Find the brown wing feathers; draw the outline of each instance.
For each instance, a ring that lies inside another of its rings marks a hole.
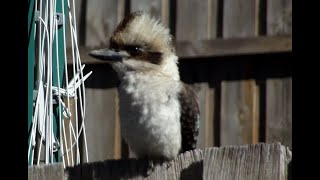
[[[192,90],[191,87],[186,84],[183,84],[183,86],[182,90],[179,95],[179,98],[181,106],[181,115],[180,119],[181,125],[182,145],[181,152],[186,152],[184,151],[192,150],[196,148],[197,137],[199,132],[199,125],[200,113],[197,101],[196,100],[196,96]]]

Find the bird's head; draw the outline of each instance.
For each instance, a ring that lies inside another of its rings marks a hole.
[[[117,71],[119,76],[121,76],[127,72],[131,71],[154,72],[159,72],[172,77],[175,79],[179,79],[177,63],[178,58],[175,54],[175,50],[172,44],[172,37],[170,34],[169,29],[164,27],[160,22],[141,11],[137,11],[130,14],[121,21],[110,38],[109,48],[105,49],[100,49],[89,52],[89,55],[97,59],[106,61],[112,64],[112,67]]]

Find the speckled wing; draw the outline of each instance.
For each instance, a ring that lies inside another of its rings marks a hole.
[[[187,151],[192,150],[196,148],[197,139],[199,132],[199,127],[200,113],[198,104],[196,99],[196,95],[195,94],[190,86],[184,83],[182,83],[183,85],[182,89],[179,94],[179,99],[181,106],[181,116],[180,118],[181,126],[182,144],[181,153]]]

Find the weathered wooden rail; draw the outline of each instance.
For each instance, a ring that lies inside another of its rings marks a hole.
[[[207,148],[203,150],[199,149],[187,152],[178,156],[174,161],[160,165],[156,165],[154,170],[149,176],[145,177],[144,175],[146,171],[147,163],[145,160],[128,159],[114,160],[109,160],[98,162],[87,163],[64,169],[62,164],[44,165],[29,167],[28,172],[28,180],[38,180],[42,179],[51,180],[59,179],[72,180],[94,180],[117,179],[148,179],[152,180],[165,179],[190,179],[221,180],[238,179],[243,180],[252,179],[256,180],[261,179],[283,180],[288,179],[291,174],[289,170],[289,163],[291,162],[292,154],[288,147],[284,146],[279,143],[268,144],[264,143],[248,145],[218,147]]]

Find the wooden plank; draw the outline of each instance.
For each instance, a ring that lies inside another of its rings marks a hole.
[[[198,140],[197,144],[197,148],[201,148],[212,147],[214,143],[213,138],[213,113],[214,106],[213,108],[214,102],[214,89],[209,87],[209,83],[195,83],[191,85],[193,89],[198,98],[198,102],[200,110],[200,131]]]
[[[64,116],[63,126],[64,124],[64,132],[62,132],[63,146],[64,157],[65,165],[68,166],[72,166],[75,164],[77,164],[77,151],[76,145],[72,147],[73,143],[76,141],[72,133],[71,126],[73,127],[75,133],[76,131],[76,123],[75,112],[76,114],[75,107],[75,100],[74,98],[70,98],[69,102],[70,108],[71,118],[65,118]],[[64,102],[68,108],[68,103],[67,98],[64,98]],[[78,115],[79,120],[80,119],[79,115],[80,113]]]
[[[226,81],[222,83],[221,88],[221,145],[235,145],[257,143],[258,141],[258,120],[257,109],[259,93],[254,80],[244,80],[240,81]],[[224,0],[223,19],[223,38],[240,37],[253,37],[258,35],[258,27],[257,0],[242,1],[234,0]],[[242,67],[241,72],[245,74],[247,67]],[[228,71],[231,73],[236,73],[231,70]]]
[[[292,34],[292,0],[268,0],[267,3],[267,34],[272,35],[277,35]]]
[[[261,36],[259,37],[237,38],[229,38],[209,40],[197,41],[187,42],[189,41],[180,42],[176,42],[177,52],[178,56],[182,58],[209,57],[235,55],[256,54],[268,53],[287,52],[292,50],[292,40],[291,36],[281,36],[273,37]]]
[[[99,162],[95,162],[87,164],[78,165],[74,167],[67,167],[65,170],[65,176],[66,180],[83,179],[101,180],[102,179],[129,179],[133,180],[138,179],[154,180],[163,179],[204,179],[208,180],[215,179],[265,179],[284,180],[288,179],[288,165],[292,158],[292,152],[287,148],[279,143],[269,144],[260,143],[253,145],[234,146],[220,147],[222,148],[213,147],[201,150],[200,148],[193,151],[189,151],[183,154],[178,155],[175,159],[167,163],[160,164],[156,164],[150,175],[145,176],[146,172],[147,162],[146,160],[129,159],[113,160]]]
[[[245,1],[233,0],[224,0],[223,13],[223,36],[224,38],[237,37],[245,37],[256,36],[258,32],[258,19],[259,17],[257,11],[258,4],[258,0],[249,0]]]
[[[292,78],[282,78],[278,79],[268,79],[266,83],[266,92],[267,96],[266,101],[267,112],[266,117],[266,142],[272,142],[279,141],[288,146],[292,148]],[[269,0],[267,3],[267,31],[268,35],[291,34],[292,32],[292,0]]]
[[[115,120],[117,116],[115,104],[116,104],[116,74],[112,70],[110,66],[105,64],[103,65],[96,65],[86,66],[86,69],[93,72],[91,76],[86,80],[86,119],[85,123],[86,127],[87,144],[89,157],[90,162],[108,159],[113,159],[117,154],[122,152],[118,149],[115,149],[118,142],[115,141],[119,140],[115,137],[117,132]],[[115,150],[119,150],[119,152],[115,152]]]
[[[85,46],[88,47],[94,47],[108,44],[109,42],[109,38],[114,29],[115,29],[119,19],[117,16],[118,16],[118,12],[119,10],[118,5],[118,1],[112,0],[96,0],[94,1],[88,1],[87,4],[86,28],[86,35]]]
[[[115,105],[114,103],[115,109],[115,113],[114,111],[115,117],[115,124],[114,129],[115,133],[114,138],[114,159],[118,159],[122,158],[121,154],[122,150],[123,147],[121,145],[122,139],[120,123],[119,110],[119,104],[118,91],[115,91]]]
[[[209,34],[208,30],[209,8],[207,3],[199,3],[199,1],[195,0],[177,0],[177,14],[176,35],[176,39],[179,41],[185,41],[183,40],[192,41],[202,39],[206,39],[211,38],[207,35]],[[189,14],[192,12],[192,15]]]
[[[267,89],[266,93],[267,95],[266,102],[267,100],[266,129],[266,142],[272,142],[279,141],[287,146],[292,147],[292,78],[283,78],[279,79],[267,79]]]
[[[164,26],[169,27],[169,1],[167,0],[131,0],[131,12],[137,11],[141,10],[146,12],[160,21],[161,21]]]
[[[216,11],[216,5],[216,1],[209,1],[200,3],[195,0],[177,0],[177,11],[176,34],[176,41],[187,41],[192,42],[196,40],[206,40],[215,38],[215,34],[216,26],[214,19],[215,17],[211,14]],[[213,88],[209,88],[208,82],[202,81],[209,75],[201,73],[201,69],[206,67],[199,66],[197,71],[189,76],[198,77],[202,79],[201,83],[196,83],[192,82],[191,86],[192,86],[198,99],[197,100],[199,105],[200,111],[200,124],[199,135],[197,145],[198,148],[202,148],[209,147],[213,145],[213,104],[214,101],[213,96]],[[189,16],[191,11],[193,15]]]
[[[86,88],[86,106],[87,110],[86,117],[86,130],[89,159],[90,162],[108,159],[113,159],[115,154],[114,150],[115,140],[115,105],[116,88],[106,89],[100,89]],[[99,78],[101,79],[101,77],[96,77]]]
[[[91,76],[86,82],[86,127],[87,142],[88,148],[89,160],[90,162],[94,161],[117,158],[120,158],[121,150],[119,146],[121,142],[121,138],[119,138],[119,128],[116,122],[116,109],[115,105],[116,97],[116,87],[106,88],[102,85],[109,84],[106,86],[110,86],[110,80],[108,80],[108,73],[110,68],[106,69],[104,65],[103,67],[92,67],[93,74]],[[119,22],[123,17],[125,12],[124,7],[124,0],[117,1],[113,0],[98,0],[94,1],[87,1],[85,38],[85,48],[92,48],[109,44],[109,38]],[[88,52],[82,52],[80,47],[80,57],[85,60],[86,56],[82,54],[84,53],[87,55]],[[68,61],[72,62],[72,56],[68,55]]]
[[[258,104],[258,89],[253,80],[244,80],[240,82],[229,82],[223,81],[221,87],[221,97],[222,95],[221,104],[222,105],[221,112],[221,145],[236,145],[256,143],[258,142],[258,126],[259,128],[258,119],[258,110],[257,106]]]
[[[207,3],[208,9],[208,18],[207,27],[208,39],[215,39],[217,37],[218,17],[218,0],[207,0],[208,4]]]
[[[219,39],[209,40],[187,41],[183,41],[173,42],[176,48],[176,52],[181,61],[184,58],[209,57],[236,55],[254,54],[267,53],[288,52],[292,51],[292,36],[277,36],[275,37],[260,37],[238,38],[233,38]],[[100,47],[90,48],[80,47],[79,50],[81,59],[83,63],[105,63],[105,62],[97,60],[89,56],[88,57],[88,52],[94,49],[105,48],[109,45],[99,46]],[[68,63],[72,63],[72,59],[71,50],[67,48],[67,53]]]
[[[28,166],[28,180],[44,180],[42,179],[51,180],[64,180],[64,171],[63,164],[61,163],[53,163],[55,164],[50,164],[48,165],[42,164],[38,166]]]

